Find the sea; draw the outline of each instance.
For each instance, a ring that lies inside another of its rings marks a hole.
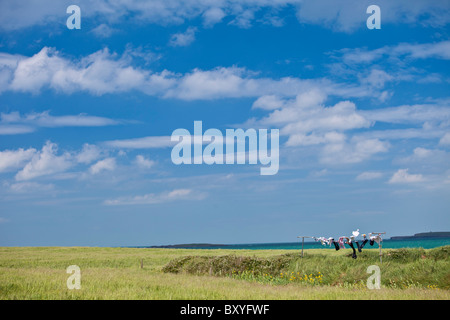
[[[242,244],[218,245],[191,246],[189,245],[184,246],[182,245],[177,246],[177,248],[184,249],[233,249],[256,250],[271,250],[279,249],[298,250],[302,248],[302,244],[301,240],[296,242],[276,243],[264,243]],[[450,238],[432,238],[434,239],[395,240],[387,239],[382,241],[382,248],[418,248],[429,249],[443,246],[450,245]],[[313,242],[305,240],[303,247],[305,249],[327,249],[334,248],[327,245],[323,245],[319,242],[313,241]],[[364,248],[378,248],[378,244],[374,243],[372,247],[371,247],[368,241]],[[346,245],[347,249],[350,246]]]

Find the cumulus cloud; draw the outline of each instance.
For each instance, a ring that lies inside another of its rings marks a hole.
[[[391,130],[375,131],[371,133],[372,135],[383,136],[394,138],[412,138],[416,137],[429,138],[434,138],[443,135],[444,128],[448,128],[450,121],[450,110],[448,102],[438,102],[431,104],[405,105],[394,107],[383,108],[361,111],[360,114],[367,119],[373,122],[382,122],[395,124],[416,125],[423,125],[420,129],[414,128],[410,128]]]
[[[396,172],[395,172],[389,181],[389,183],[393,184],[400,183],[415,183],[424,181],[424,177],[420,174],[412,174],[408,173],[408,169],[400,169]]]
[[[112,36],[112,34],[116,32],[117,31],[113,28],[112,28],[106,24],[100,24],[100,25],[91,30],[91,31],[96,37],[103,38],[108,38]]]
[[[256,109],[271,110],[279,109],[279,108],[283,107],[284,103],[284,101],[279,97],[275,95],[265,95],[260,97],[253,103],[252,108]]]
[[[120,56],[110,53],[108,49],[101,50],[85,57],[78,61],[73,61],[64,57],[55,49],[44,47],[41,51],[30,57],[14,56],[0,57],[0,73],[4,74],[2,78],[6,77],[9,81],[4,90],[8,89],[14,91],[30,92],[36,94],[42,90],[49,88],[67,93],[78,91],[86,91],[92,94],[97,95],[135,90],[139,90],[151,94],[159,93],[163,89],[171,85],[171,74],[166,71],[155,73],[130,66],[131,57],[127,54]],[[16,64],[9,61],[15,58]]]
[[[382,177],[383,174],[380,172],[362,172],[362,173],[358,175],[355,179],[358,181],[362,181],[378,179],[378,178]]]
[[[364,74],[365,75],[361,76],[360,82],[377,88],[383,88],[386,82],[391,81],[395,78],[384,71],[375,68],[369,71],[371,72],[368,75]]]
[[[121,24],[125,19],[139,23],[151,23],[163,25],[172,24],[181,24],[201,17],[207,26],[220,22],[225,16],[230,16],[233,25],[245,28],[250,27],[253,22],[261,20],[261,16],[273,16],[272,12],[286,8],[295,12],[300,23],[309,23],[339,31],[349,32],[366,27],[365,22],[368,16],[366,12],[367,7],[373,3],[368,0],[350,0],[343,2],[332,0],[213,0],[209,1],[201,0],[179,1],[155,0],[144,2],[137,0],[101,0],[95,1],[81,0],[79,5],[90,9],[83,11],[83,19],[96,18],[109,24]],[[35,1],[31,0],[24,0],[13,4],[8,1],[0,2],[0,19],[2,23],[0,29],[11,31],[38,25],[44,25],[55,24],[67,18],[65,9],[73,2],[66,0],[56,2],[48,0]],[[391,1],[387,0],[380,0],[376,3],[382,8],[383,23],[416,24],[420,18],[422,24],[430,26],[444,26],[449,23],[449,9],[447,1],[437,1],[417,0],[413,2],[406,0]]]
[[[213,7],[205,11],[202,16],[203,19],[203,23],[205,27],[210,27],[222,21],[222,20],[226,15],[226,14],[221,8],[217,7]]]
[[[445,133],[442,137],[439,142],[439,145],[447,146],[450,145],[450,132],[446,132],[448,133]]]
[[[139,167],[147,169],[151,168],[155,163],[154,161],[148,159],[141,155],[137,155],[135,161],[136,165]]]
[[[420,147],[416,147],[411,155],[406,157],[400,158],[395,162],[397,163],[407,165],[419,165],[423,169],[427,168],[433,170],[435,170],[441,167],[446,167],[445,165],[450,162],[450,154],[443,150],[435,149],[431,149]]]
[[[77,154],[75,158],[78,163],[89,164],[96,160],[102,155],[102,151],[98,146],[85,143],[83,146],[81,151]]]
[[[348,1],[320,0],[311,0],[309,1],[302,1],[298,6],[297,17],[301,23],[319,24],[336,31],[351,32],[358,29],[366,27],[366,21],[369,16],[366,12],[367,7],[374,2],[367,0],[352,0]],[[381,8],[382,20],[382,26],[387,23],[404,24],[415,24],[420,18],[423,24],[434,27],[444,26],[450,22],[449,13],[450,9],[446,1],[430,2],[426,0],[418,0],[413,2],[406,0],[399,0],[395,1],[385,0],[379,0],[376,4]]]
[[[321,151],[320,160],[323,163],[332,165],[341,164],[349,164],[358,163],[369,159],[376,154],[387,152],[390,146],[388,142],[375,139],[362,139],[354,136],[349,142],[333,143],[326,144]]]
[[[346,100],[338,102],[330,106],[325,105],[328,98],[328,91],[318,88],[314,88],[297,95],[294,99],[289,99],[266,95],[255,101],[252,107],[270,111],[268,115],[260,119],[252,119],[246,125],[280,127],[280,134],[286,137],[285,147],[298,147],[319,146],[319,162],[326,164],[335,165],[342,164],[357,163],[371,159],[374,155],[387,152],[390,147],[390,143],[375,137],[365,137],[361,134],[349,137],[347,132],[357,129],[369,129],[374,125],[375,121],[364,115],[353,102]]]
[[[111,171],[115,169],[116,167],[116,162],[115,158],[107,158],[102,160],[101,160],[92,165],[89,169],[89,172],[92,174],[97,174],[103,171]]]
[[[272,11],[290,5],[299,3],[301,0],[279,0],[275,1],[261,0],[217,0],[209,1],[199,0],[181,1],[155,0],[144,2],[137,0],[101,0],[95,1],[81,0],[79,5],[83,9],[83,2],[90,10],[83,10],[83,19],[89,19],[96,18],[111,25],[123,23],[125,19],[139,23],[150,23],[162,25],[174,24],[178,25],[197,18],[202,18],[205,26],[210,26],[220,22],[226,16],[231,16],[238,26],[246,27],[255,17],[253,13],[260,10]],[[58,6],[48,0],[42,0],[38,3],[32,0],[24,0],[14,6],[6,2],[0,2],[0,19],[5,22],[0,26],[0,30],[15,30],[37,25],[53,24],[59,21],[67,19],[65,8],[72,3],[66,0],[58,1]]]
[[[303,79],[291,77],[286,77],[278,79],[259,77],[257,72],[233,66],[229,67],[217,67],[210,70],[195,69],[185,74],[179,74],[165,70],[157,72],[132,66],[133,59],[140,58],[143,54],[139,48],[134,50],[129,48],[120,56],[111,52],[106,48],[84,57],[79,60],[72,60],[52,48],[44,47],[41,51],[30,57],[4,54],[0,57],[0,79],[3,83],[2,90],[29,92],[37,94],[43,90],[49,89],[70,94],[74,92],[83,91],[95,95],[138,91],[148,95],[186,100],[254,97],[260,97],[264,95],[293,96],[309,91],[315,88],[319,88],[328,94],[346,97],[360,97],[373,96],[374,92],[363,86],[358,86],[350,84],[338,84],[324,78],[314,79]]]
[[[0,172],[5,172],[14,170],[20,168],[36,154],[37,150],[33,148],[25,149],[21,148],[17,150],[10,150],[0,151]]]
[[[170,40],[169,44],[172,46],[187,46],[191,44],[191,43],[195,41],[195,33],[197,32],[197,28],[193,27],[189,27],[184,33],[178,33],[173,35]]]
[[[357,112],[355,104],[349,101],[341,101],[330,107],[325,107],[324,102],[327,96],[322,90],[315,89],[298,95],[295,99],[285,101],[282,106],[275,110],[266,117],[258,121],[262,124],[267,125],[284,125],[280,132],[285,135],[304,134],[315,131],[325,132],[336,130],[346,130],[358,128],[369,127],[371,123]]]
[[[206,194],[190,189],[176,189],[169,192],[162,192],[157,194],[153,193],[142,195],[143,196],[123,197],[104,201],[104,204],[109,205],[147,205],[161,203],[176,201],[181,200],[201,200],[205,198]]]
[[[40,152],[35,153],[31,159],[31,161],[26,164],[25,167],[16,174],[15,179],[19,181],[25,180],[29,180],[40,176],[63,172],[72,166],[71,155],[67,152],[59,156],[57,154],[58,149],[56,144],[52,143],[48,141],[43,147]]]

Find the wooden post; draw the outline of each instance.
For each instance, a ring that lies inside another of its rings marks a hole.
[[[296,238],[302,238],[302,247],[301,256],[303,259],[304,253],[304,238],[312,238],[314,237],[306,236],[299,236]]]
[[[143,269],[143,259],[141,259],[140,262],[140,268]]]
[[[382,263],[382,244],[380,241],[379,250],[380,250],[379,253],[380,259],[380,263]]]
[[[302,237],[302,248],[301,257],[303,258],[304,243],[304,237]]]
[[[380,241],[379,248],[380,263],[382,263],[382,241]],[[378,234],[380,236],[382,234],[386,234],[386,232],[373,232],[369,234]]]

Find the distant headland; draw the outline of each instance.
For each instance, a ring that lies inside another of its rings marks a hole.
[[[450,237],[450,232],[425,232],[423,233],[417,233],[412,236],[395,236],[390,238],[390,240],[411,240],[430,239],[446,238]]]
[[[252,247],[264,245],[268,248],[271,246],[278,246],[281,244],[289,245],[298,244],[298,242],[294,242],[290,243],[282,243],[260,244],[247,244],[243,245],[233,244],[222,244],[200,243],[178,244],[170,245],[146,246],[146,248],[168,248],[191,249],[218,249],[222,248],[224,249],[228,248],[233,249],[233,248],[245,246],[247,248],[251,249]],[[416,240],[439,239],[450,238],[450,232],[424,232],[422,233],[417,233],[411,236],[393,236],[388,240]]]
[[[148,248],[218,248],[227,247],[230,245],[221,244],[217,244],[199,243],[194,243],[190,244],[180,244],[170,245],[152,246]]]

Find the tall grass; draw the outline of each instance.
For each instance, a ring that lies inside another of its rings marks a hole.
[[[355,286],[365,286],[368,276],[367,267],[374,264],[380,266],[381,272],[381,282],[384,287],[399,288],[429,288],[450,289],[450,246],[427,250],[421,249],[405,249],[389,250],[385,255],[381,264],[378,260],[378,252],[374,250],[366,250],[359,254],[356,260],[344,255],[331,254],[327,251],[319,251],[307,254],[302,258],[296,253],[290,253],[277,256],[263,257],[239,256],[235,255],[215,256],[195,256],[181,257],[173,260],[162,269],[164,272],[222,276],[251,280],[255,282],[280,284],[295,283],[306,285],[325,285],[350,287]]]
[[[357,260],[347,257],[347,252],[328,250],[307,250],[303,259],[299,257],[299,253],[289,250],[221,250],[102,248],[44,248],[0,248],[0,299],[220,299],[224,300],[233,299],[449,299],[449,247],[429,250],[386,250],[381,267],[382,290],[369,290],[364,285],[367,278],[366,267],[372,264],[378,264],[378,254],[376,250],[366,250],[359,254]],[[66,268],[70,265],[78,265],[81,270],[81,290],[69,290],[66,285],[67,277]],[[144,268],[139,267],[142,258]]]

